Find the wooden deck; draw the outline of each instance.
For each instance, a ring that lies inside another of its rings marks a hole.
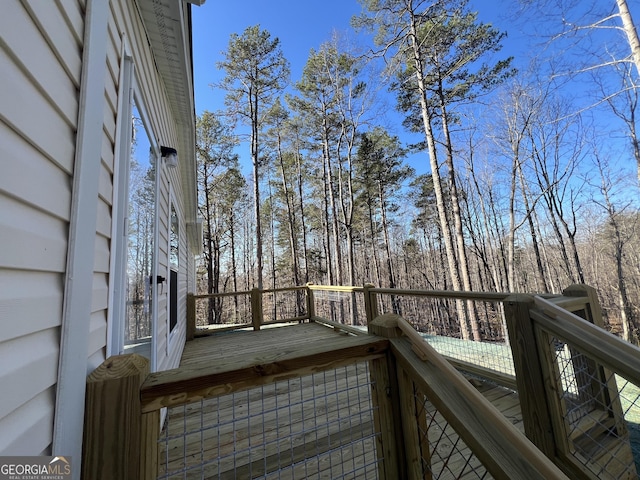
[[[379,477],[370,378],[367,361],[351,362],[336,362],[336,367],[311,369],[303,377],[289,378],[285,375],[273,382],[170,409],[160,440],[160,478],[272,478],[285,479],[308,478],[328,478],[370,479]],[[357,339],[312,322],[262,330],[258,332],[229,332],[187,342],[180,366],[191,370],[225,365],[240,369],[259,360],[273,359],[274,352],[288,356],[322,350],[324,345],[352,342]],[[474,381],[476,388],[500,410],[513,424],[522,430],[522,419],[517,395],[509,390]],[[445,464],[446,443],[441,443],[442,460],[432,457],[434,473]],[[457,462],[466,462],[464,449],[447,460],[450,469]],[[449,436],[451,428],[440,418],[435,421]],[[471,462],[466,471],[473,475]]]

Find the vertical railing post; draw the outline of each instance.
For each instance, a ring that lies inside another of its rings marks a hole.
[[[402,430],[402,418],[398,380],[398,367],[394,356],[389,349],[384,357],[370,361],[370,373],[372,381],[372,398],[374,406],[374,420],[377,434],[376,443],[379,458],[383,459],[378,469],[379,479],[388,479],[413,478],[407,476],[407,466],[405,450],[405,437]],[[397,338],[403,335],[397,325],[397,315],[390,314],[378,317],[368,324],[369,333],[387,338]]]
[[[254,287],[251,291],[251,301],[252,319],[253,329],[256,331],[260,330],[262,322],[263,317],[262,294],[262,290]]]
[[[311,287],[314,283],[306,283],[307,301],[307,314],[310,321],[316,316],[315,307],[315,302],[314,293]]]
[[[592,287],[582,284],[573,284],[562,291],[564,297],[587,297],[588,308],[583,317],[586,320],[604,329],[604,322],[602,316],[602,312],[596,290]]]
[[[196,327],[196,311],[195,298],[193,294],[189,293],[186,300],[186,341],[193,340],[195,335]]]
[[[141,440],[140,449],[141,455],[139,480],[156,480],[158,476],[159,456],[159,451],[158,440],[160,436],[160,410],[155,410],[151,412],[143,413],[141,419]]]
[[[157,477],[159,420],[159,411],[147,414],[142,414],[140,402],[140,388],[149,373],[149,360],[137,354],[111,356],[87,377],[82,477],[86,479],[149,479]]]
[[[376,287],[372,284],[368,283],[364,285],[363,293],[364,292],[365,311],[367,322],[368,329],[371,329],[369,327],[375,318],[379,315],[377,302],[377,298],[375,293],[370,290]]]
[[[413,480],[432,480],[430,448],[427,433],[429,427],[426,417],[424,403],[425,399],[424,394],[417,390],[413,382],[404,368],[397,366],[400,409],[404,442],[404,447],[406,470],[406,478]]]
[[[531,295],[515,294],[506,298],[503,302],[507,327],[514,364],[518,392],[526,435],[547,457],[553,459],[556,455],[556,446],[553,429],[552,419],[547,400],[547,394],[544,382],[543,363],[547,360],[541,357],[541,349],[550,349],[549,345],[538,345],[530,313],[535,301]]]

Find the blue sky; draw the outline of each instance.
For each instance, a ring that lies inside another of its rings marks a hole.
[[[357,0],[325,0],[321,1],[301,0],[244,0],[240,2],[217,0],[208,0],[202,7],[193,7],[193,46],[196,113],[200,114],[205,110],[214,111],[224,109],[224,93],[211,87],[212,83],[221,80],[223,73],[216,69],[216,62],[222,60],[221,52],[227,49],[230,34],[236,33],[240,34],[249,26],[258,24],[280,40],[283,53],[291,65],[291,82],[299,80],[311,48],[316,49],[324,42],[329,40],[334,30],[356,36],[350,26],[350,18],[362,10]],[[500,28],[502,5],[513,5],[518,0],[472,0],[471,4],[476,5],[482,20],[491,23]],[[390,97],[389,103],[390,123],[397,126],[393,132],[406,142],[422,141],[422,135],[411,135],[403,130],[400,116],[393,111],[394,100]],[[426,154],[415,154],[406,159],[420,174],[429,171]],[[237,147],[245,173],[249,171],[249,153],[247,144]],[[510,32],[510,42],[505,48],[505,56],[513,53],[507,51],[516,49],[520,42],[514,40],[519,36]]]
[[[194,79],[196,103],[196,113],[201,114],[205,110],[213,111],[224,109],[224,93],[211,87],[212,83],[220,80],[223,74],[216,67],[216,63],[222,59],[221,52],[227,49],[230,34],[235,33],[241,34],[248,26],[258,24],[280,40],[283,53],[291,65],[291,82],[299,80],[311,48],[317,48],[331,37],[333,31],[348,32],[349,36],[356,37],[350,26],[350,18],[362,10],[357,0],[245,0],[238,2],[223,0],[208,0],[202,7],[193,7],[193,31]],[[516,63],[528,61],[529,53],[535,51],[534,40],[519,33],[515,13],[518,7],[518,0],[470,0],[471,7],[477,9],[481,21],[491,23],[501,31],[506,31],[508,36],[503,42],[503,49],[499,56],[503,58],[509,55],[516,56]],[[412,136],[403,130],[400,117],[393,109],[394,99],[389,96],[388,123],[396,127],[390,130],[407,143],[422,140],[422,136]],[[428,171],[428,161],[424,153],[411,156],[406,160],[420,173]],[[237,149],[246,174],[249,154],[248,145],[240,145]],[[629,4],[633,11],[638,7]],[[613,5],[614,0],[605,0]],[[571,88],[575,89],[578,85],[574,83]],[[360,43],[365,43],[360,39],[355,40]]]
[[[320,44],[329,39],[334,29],[343,30],[348,29],[351,16],[361,11],[357,0],[325,0],[321,2],[308,0],[245,0],[238,2],[219,0],[208,0],[203,6],[193,8],[193,43],[196,107],[196,111],[199,115],[203,110],[214,110],[223,108],[223,94],[212,89],[209,85],[222,77],[214,65],[222,59],[221,52],[227,49],[230,34],[235,33],[240,34],[249,26],[258,24],[280,40],[284,55],[291,64],[291,77],[293,81],[299,79],[311,48],[317,48]]]
[[[280,40],[284,54],[291,64],[291,77],[293,82],[299,79],[311,48],[317,49],[323,42],[329,40],[334,30],[352,32],[350,25],[350,18],[362,10],[357,0],[324,0],[320,1],[304,0],[244,0],[240,3],[220,0],[208,0],[202,7],[193,7],[193,44],[196,108],[198,114],[205,110],[214,110],[223,108],[223,94],[211,88],[210,84],[221,78],[221,74],[215,67],[216,62],[222,59],[221,52],[227,48],[229,38],[232,33],[240,34],[249,26],[258,24]],[[489,21],[499,26],[503,0],[480,0],[472,3],[477,5],[483,21]],[[512,32],[511,43],[518,37]]]

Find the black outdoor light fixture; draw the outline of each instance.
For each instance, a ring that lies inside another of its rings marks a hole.
[[[177,167],[178,162],[177,151],[176,149],[171,147],[161,146],[161,155],[165,161],[167,166],[173,168]]]

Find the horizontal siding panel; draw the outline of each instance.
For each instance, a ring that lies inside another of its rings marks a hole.
[[[110,76],[109,83],[117,85],[119,76],[118,74],[120,61],[121,43],[120,35],[116,27],[114,18],[110,16],[108,24],[108,29],[107,62],[108,75]]]
[[[98,193],[100,197],[107,205],[111,206],[113,199],[113,182],[112,173],[107,165],[103,162],[101,162]]]
[[[50,387],[13,412],[14,413],[0,420],[0,455],[37,455],[42,454],[51,455],[51,446],[53,435],[53,427],[55,392],[55,387]]]
[[[106,274],[94,273],[93,278],[92,306],[91,310],[93,314],[94,313],[107,308],[108,302],[108,279]]]
[[[0,123],[0,157],[11,159],[19,159],[19,161],[5,162],[0,180],[0,190],[31,205],[51,214],[61,219],[68,220],[70,215],[71,195],[71,182],[68,174],[46,158],[22,137]],[[50,193],[56,191],[56,196]]]
[[[80,82],[82,59],[82,45],[77,42],[75,36],[69,28],[62,13],[56,6],[54,2],[44,2],[40,0],[21,0],[29,11],[33,20],[39,27],[54,52],[69,75],[73,80],[76,86],[79,87]]]
[[[27,11],[18,6],[14,8],[4,8],[0,17],[0,30],[6,43],[5,48],[12,52],[12,56],[23,65],[23,69],[28,72],[32,82],[38,85],[43,95],[47,96],[49,102],[57,108],[69,125],[76,126],[78,114],[77,88],[68,74],[53,55],[49,46],[32,21]],[[30,41],[25,41],[26,37]]]
[[[106,346],[107,323],[106,318],[106,310],[100,310],[102,311],[92,313],[90,320],[90,325],[88,347],[88,357],[90,358],[97,354],[99,355],[101,359],[98,365],[104,360],[104,350]]]
[[[64,272],[66,268],[67,242],[67,222],[53,218],[46,214],[23,204],[13,199],[0,195],[2,206],[0,210],[0,230],[3,236],[0,252],[0,267],[53,272]]]
[[[114,168],[114,143],[110,139],[108,135],[103,130],[101,150],[101,157],[103,165],[106,167],[110,174],[113,174]]]
[[[122,8],[119,0],[115,1],[111,1],[110,4],[109,26],[114,32],[118,32],[120,37],[122,34],[127,35],[126,30],[123,14]],[[129,44],[131,43],[131,40],[128,40]],[[110,26],[113,25],[113,27]]]
[[[97,210],[97,232],[101,235],[110,238],[111,236],[111,206],[105,202],[101,197],[98,201]]]
[[[111,75],[107,72],[105,83],[105,94],[107,101],[105,108],[112,112],[115,120],[117,108],[117,82],[114,81]]]
[[[84,2],[75,1],[62,2],[60,6],[61,12],[67,23],[76,42],[80,47],[83,43],[84,39]]]
[[[101,235],[96,235],[95,243],[94,264],[94,272],[102,273],[106,274],[109,272],[110,256],[110,241],[108,238]]]
[[[22,71],[17,68],[4,49],[0,49],[0,64],[5,66],[2,71],[3,87],[4,91],[10,91],[12,95],[0,94],[0,118],[10,125],[43,153],[48,155],[66,171],[72,173],[75,147],[75,130],[64,122],[63,118],[59,114],[34,86],[31,81]]]
[[[97,352],[88,357],[87,364],[87,376],[92,372],[105,361],[105,354],[104,350],[101,350]]]
[[[62,288],[64,280],[63,274],[22,271],[2,269],[0,273],[0,316],[3,320],[0,332],[0,343],[18,337],[58,326],[61,324],[63,300]]]
[[[0,404],[0,418],[4,417],[57,382],[57,369],[58,365],[60,328],[54,328],[0,343],[0,365],[4,366],[0,374],[0,384],[12,386],[3,390],[3,400]]]
[[[115,141],[115,136],[116,116],[113,110],[107,108],[103,108],[103,131],[107,136],[112,145]],[[108,99],[106,97],[106,91],[105,93],[104,101],[108,103]]]

